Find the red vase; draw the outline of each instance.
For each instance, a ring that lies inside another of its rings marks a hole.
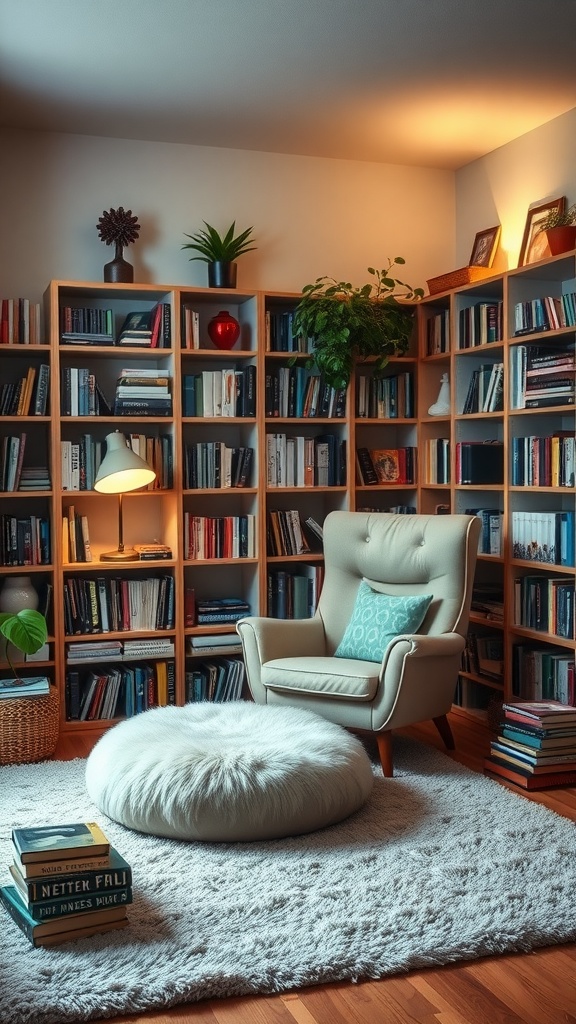
[[[209,321],[207,329],[210,339],[216,347],[222,350],[229,350],[235,345],[240,335],[240,324],[228,311],[221,311]]]

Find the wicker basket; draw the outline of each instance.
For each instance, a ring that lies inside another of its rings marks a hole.
[[[489,268],[474,266],[468,266],[431,279],[427,281],[428,288],[431,295],[467,284],[489,277],[494,272]]]
[[[59,727],[59,698],[57,688],[52,685],[48,695],[36,697],[6,698],[0,699],[0,765],[5,765],[36,762],[45,759],[53,754],[57,744]]]

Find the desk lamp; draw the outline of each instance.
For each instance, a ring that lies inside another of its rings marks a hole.
[[[94,485],[95,491],[108,494],[118,494],[119,506],[118,533],[118,546],[117,550],[100,554],[100,560],[118,562],[138,560],[138,555],[133,548],[125,549],[123,539],[123,525],[122,502],[123,494],[139,489],[155,479],[156,473],[146,462],[129,447],[123,434],[118,431],[106,435],[107,450],[98,470]]]

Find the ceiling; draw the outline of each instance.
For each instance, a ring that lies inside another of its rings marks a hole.
[[[576,0],[374,0],[0,0],[0,125],[29,129],[456,169],[576,106]]]

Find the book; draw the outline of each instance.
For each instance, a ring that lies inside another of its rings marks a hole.
[[[549,701],[533,702],[503,703],[503,709],[506,719],[514,721],[523,721],[527,720],[532,724],[541,727],[545,724],[549,726],[553,724],[576,724],[576,706],[569,705],[555,700]]]
[[[50,690],[50,684],[48,678],[44,676],[37,676],[35,677],[0,679],[0,699],[13,699],[17,697],[29,698],[46,695]]]
[[[95,855],[109,853],[110,845],[108,840],[101,828],[93,822],[59,825],[51,825],[16,828],[12,830],[12,842],[15,850],[23,863],[42,862],[52,857],[55,861],[68,859],[71,851],[81,851]]]
[[[565,785],[572,786],[576,785],[576,771],[560,771],[542,776],[536,776],[507,766],[488,756],[483,764],[486,771],[527,790],[537,790],[556,787]]]
[[[15,884],[29,908],[33,910],[34,904],[44,901],[76,897],[130,887],[132,883],[132,872],[130,864],[111,846],[106,865],[68,873],[58,872],[51,874],[44,874],[40,877],[24,875],[16,863],[8,866]]]
[[[125,906],[109,908],[40,921],[30,912],[14,885],[0,886],[0,902],[15,923],[34,946],[50,946],[86,937],[102,932],[124,927],[128,924]]]

